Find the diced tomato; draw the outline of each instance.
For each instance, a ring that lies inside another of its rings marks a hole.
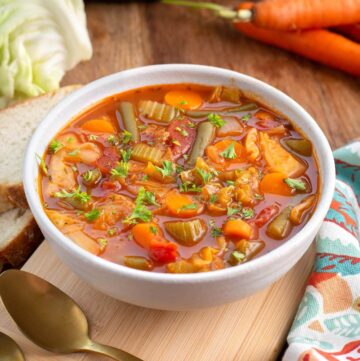
[[[121,186],[119,182],[115,181],[110,181],[106,180],[102,182],[101,186],[103,189],[112,190],[116,190],[116,191],[121,189]]]
[[[177,250],[177,246],[173,243],[167,243],[163,242],[165,243],[158,243],[154,245],[151,246],[149,250],[149,255],[150,259],[157,263],[159,263],[163,264],[172,262],[176,261],[178,255]]]
[[[277,215],[279,211],[279,207],[276,205],[271,205],[261,210],[259,214],[257,216],[254,222],[255,223],[257,227],[261,228],[262,227],[271,219],[276,215]]]
[[[178,119],[172,122],[168,129],[170,136],[170,145],[173,155],[175,159],[184,154],[189,150],[195,138],[196,133],[196,129],[188,126],[192,123],[190,120],[185,118],[186,119]]]
[[[111,169],[113,169],[116,165],[118,163],[119,159],[120,158],[117,150],[116,147],[106,147],[104,150],[103,155],[98,159],[96,163],[98,168],[100,169],[102,173],[110,173]]]

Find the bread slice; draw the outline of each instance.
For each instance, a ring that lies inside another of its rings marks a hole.
[[[51,108],[71,92],[80,87],[78,84],[61,88],[56,91],[15,104],[5,109],[0,111],[0,212],[4,212],[16,207],[23,208],[27,208],[27,204],[22,184],[22,175],[24,154],[28,142],[35,129]]]
[[[43,239],[43,237],[30,211],[30,210],[16,208],[0,214],[0,228],[1,232],[0,239],[0,264],[9,264],[12,266],[17,267],[27,260],[30,255],[40,243]]]

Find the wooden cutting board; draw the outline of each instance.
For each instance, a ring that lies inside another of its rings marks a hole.
[[[159,311],[141,308],[117,301],[96,291],[80,280],[61,263],[48,244],[44,242],[23,268],[51,282],[68,294],[82,307],[88,317],[90,325],[91,336],[94,340],[126,350],[147,361],[259,361],[276,360],[284,346],[286,337],[304,290],[305,283],[314,262],[314,246],[307,253],[287,275],[270,287],[252,296],[229,305],[200,311],[180,312]],[[38,348],[23,336],[0,302],[0,330],[14,338],[25,352],[27,361],[72,360],[104,361],[109,359],[95,355],[82,354],[62,356],[51,354]]]

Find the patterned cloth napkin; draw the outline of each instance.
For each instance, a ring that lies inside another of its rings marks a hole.
[[[336,188],[331,207],[316,239],[317,252],[314,271],[310,277],[306,291],[288,337],[289,346],[282,361],[360,361],[360,212],[360,140],[334,151],[337,175]]]

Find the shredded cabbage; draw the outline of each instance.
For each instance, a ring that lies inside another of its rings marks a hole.
[[[4,107],[13,101],[41,94],[58,88],[64,73],[81,61],[90,59],[92,55],[92,48],[86,26],[86,21],[83,0],[0,0],[0,108]]]

